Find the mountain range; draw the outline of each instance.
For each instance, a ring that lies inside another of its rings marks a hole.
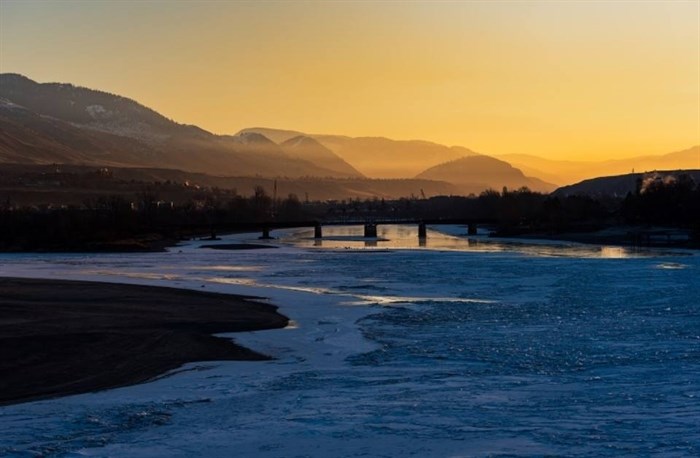
[[[241,130],[238,135],[256,133],[283,143],[300,136],[311,138],[354,165],[368,178],[395,179],[407,177],[426,180],[443,181],[454,184],[461,194],[478,193],[488,188],[500,189],[504,186],[516,188],[526,186],[534,190],[547,192],[553,190],[555,186],[537,178],[529,177],[505,161],[458,146],[447,146],[423,140],[394,140],[382,137],[353,137],[334,135],[315,135],[295,131],[266,128],[249,128]]]
[[[282,178],[287,181],[304,179],[305,186],[322,181],[343,180],[345,184],[337,197],[363,196],[399,197],[386,189],[418,195],[425,189],[458,194],[477,193],[486,189],[516,188],[526,186],[534,190],[548,192],[560,185],[595,176],[639,170],[693,168],[700,162],[700,146],[667,155],[601,162],[554,161],[532,156],[514,154],[494,157],[459,146],[447,146],[423,140],[394,140],[382,137],[353,137],[338,135],[322,135],[261,127],[244,129],[233,135],[218,135],[192,125],[180,124],[133,100],[109,93],[62,83],[38,83],[20,74],[0,74],[0,164],[62,164],[161,169],[170,169],[219,177],[235,177]],[[377,186],[378,181],[401,181],[397,186]],[[353,183],[351,191],[346,187],[349,182]]]
[[[506,161],[522,170],[526,174],[539,177],[546,181],[560,185],[575,183],[589,178],[658,170],[669,170],[696,169],[700,168],[700,146],[695,146],[685,150],[661,155],[650,155],[621,159],[598,161],[566,161],[546,159],[532,155],[516,154],[509,154],[498,156],[498,158]]]
[[[89,164],[146,167],[164,167],[220,175],[247,176],[279,176],[296,177],[309,176],[343,178],[358,176],[321,167],[303,158],[290,156],[280,146],[261,135],[219,136],[192,125],[179,124],[132,100],[111,94],[66,84],[50,83],[40,84],[20,75],[3,73],[0,77],[0,162]]]
[[[295,136],[303,135],[313,138],[326,147],[356,166],[366,176],[374,178],[403,178],[416,176],[430,167],[467,156],[478,155],[474,151],[461,147],[451,147],[423,140],[394,140],[382,137],[353,137],[337,135],[315,135],[294,131],[265,128],[247,128],[238,133],[245,133],[254,132],[259,133],[278,142],[282,142]]]

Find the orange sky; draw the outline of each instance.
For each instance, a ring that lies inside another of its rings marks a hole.
[[[489,154],[524,153],[554,158],[593,159],[671,152],[700,143],[700,1],[588,1],[340,2],[108,2],[67,1],[41,2],[0,0],[0,71],[21,73],[35,80],[67,82],[129,96],[171,118],[219,133],[234,133],[244,127],[260,126],[295,129],[313,133],[383,136],[400,139],[420,138],[447,144],[458,144]]]

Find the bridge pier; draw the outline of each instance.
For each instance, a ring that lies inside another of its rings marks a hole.
[[[425,239],[427,236],[427,230],[426,225],[424,222],[420,222],[418,226],[418,235],[419,239]]]
[[[322,237],[322,227],[321,223],[316,223],[314,227],[314,238],[317,239],[321,239]]]
[[[270,231],[269,227],[264,226],[262,230],[262,235],[258,238],[261,240],[269,240],[274,238],[270,236]]]
[[[376,224],[370,223],[366,223],[364,226],[364,237],[367,238],[376,238],[377,236],[377,228]]]
[[[469,223],[468,226],[468,235],[477,235],[477,227],[476,223]]]

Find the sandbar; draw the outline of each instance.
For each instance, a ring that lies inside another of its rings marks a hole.
[[[189,362],[223,360],[266,360],[271,358],[237,345],[231,339],[216,337],[211,334],[281,328],[288,324],[288,318],[278,313],[276,307],[249,297],[162,287],[79,281],[7,278],[0,278],[0,405],[95,391],[145,382]]]

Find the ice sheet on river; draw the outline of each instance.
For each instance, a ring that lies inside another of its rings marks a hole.
[[[562,455],[699,456],[700,444],[700,257],[683,253],[616,251],[617,256],[602,256],[598,246],[517,244],[484,250],[485,239],[471,245],[463,238],[429,232],[425,248],[414,241],[414,228],[385,229],[379,236],[391,240],[372,256],[355,256],[356,250],[375,249],[358,242],[352,246],[314,246],[303,231],[274,242],[282,249],[231,252],[199,250],[196,241],[166,253],[117,255],[0,255],[0,275],[85,279],[151,284],[266,296],[297,324],[289,329],[234,335],[236,341],[277,357],[271,362],[196,363],[148,384],[83,395],[0,408],[0,455],[325,457],[330,456],[419,456]],[[249,236],[234,236],[220,242],[245,241]]]

